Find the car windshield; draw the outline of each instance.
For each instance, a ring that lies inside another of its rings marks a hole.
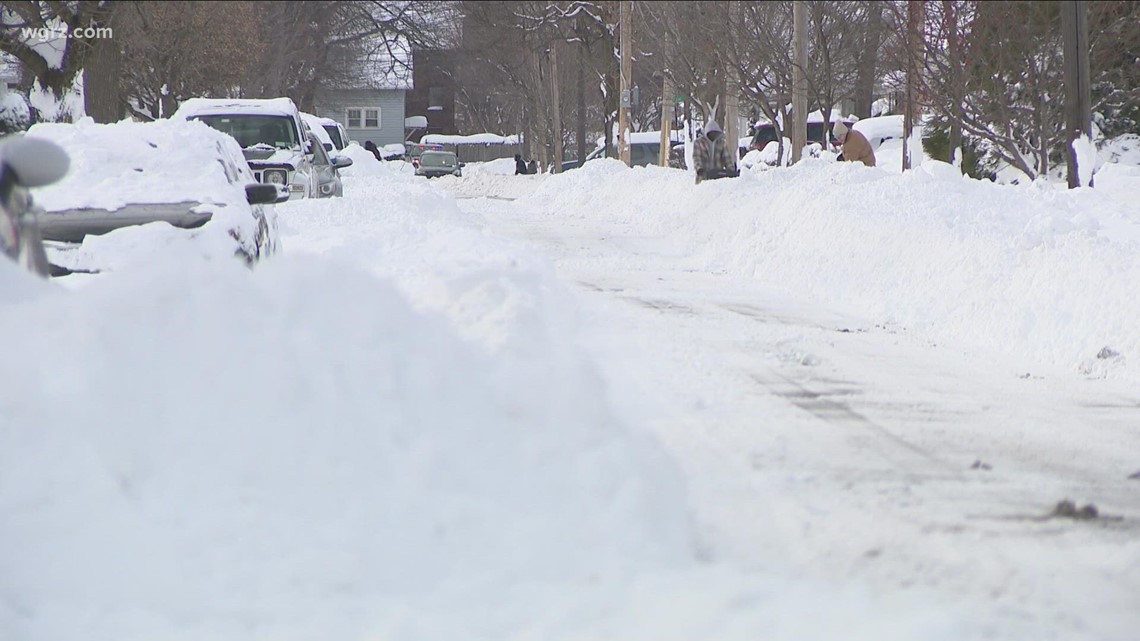
[[[259,145],[267,145],[277,149],[290,149],[298,146],[293,120],[287,116],[251,115],[209,115],[194,118],[215,129],[233,137],[244,150]]]
[[[336,149],[343,149],[345,145],[344,142],[341,138],[340,132],[338,127],[334,125],[324,125],[323,128],[327,133]]]
[[[421,166],[428,167],[450,167],[456,165],[456,157],[453,153],[435,152],[425,152],[421,155],[420,162]]]

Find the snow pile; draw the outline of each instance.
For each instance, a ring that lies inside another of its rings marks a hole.
[[[516,165],[513,158],[502,158],[484,162],[473,162],[467,163],[463,170],[464,176],[489,175],[497,175],[506,176],[515,174]]]
[[[1140,135],[1132,134],[1124,134],[1103,143],[1099,151],[1100,157],[1103,163],[1118,163],[1124,165],[1140,166]]]
[[[1122,357],[1113,361],[1112,373],[1132,377],[1140,373],[1140,299],[1133,294],[1140,277],[1140,218],[1132,200],[1140,184],[1137,176],[1119,175],[1116,191],[1085,190],[1059,191],[1049,186],[1011,187],[967,179],[948,164],[927,160],[919,170],[896,176],[881,169],[810,159],[786,171],[750,173],[735,181],[717,181],[696,187],[665,172],[633,171],[611,161],[545,181],[526,202],[556,216],[592,216],[671,236],[690,256],[695,268],[749,275],[804,296],[858,310],[878,322],[901,324],[919,336],[939,343],[952,342],[1089,372],[1105,346]]]
[[[1080,186],[1088,186],[1092,181],[1093,176],[1097,163],[1097,149],[1094,143],[1090,140],[1088,136],[1082,134],[1080,137],[1072,141],[1071,145],[1076,158],[1078,180]]]
[[[536,629],[552,639],[579,613],[630,606],[634,570],[672,567],[691,556],[679,474],[657,449],[622,429],[611,415],[602,383],[573,340],[573,314],[550,266],[484,237],[430,183],[395,177],[361,184],[366,198],[290,203],[281,210],[298,225],[311,225],[295,257],[284,256],[250,271],[233,262],[185,263],[157,258],[148,269],[117,274],[68,295],[1,263],[2,280],[28,284],[0,293],[0,330],[22,338],[7,351],[0,378],[0,534],[7,550],[0,585],[0,638],[41,639],[453,638],[499,639]],[[321,228],[367,217],[377,232],[353,247],[319,247]]]
[[[32,126],[27,135],[54,141],[66,150],[71,160],[71,169],[64,179],[55,184],[36,191],[36,202],[48,212],[86,207],[112,210],[134,203],[178,203],[187,202],[229,204],[245,201],[244,184],[233,182],[218,159],[228,154],[233,164],[245,168],[245,162],[235,140],[199,122],[161,120],[149,123],[124,122],[100,125],[86,118],[75,124],[43,123]]]

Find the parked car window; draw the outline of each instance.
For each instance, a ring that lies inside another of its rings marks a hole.
[[[324,125],[323,128],[331,139],[334,145],[338,150],[343,149],[345,145],[345,141],[342,140],[339,128],[334,125]]]
[[[280,149],[290,149],[299,145],[292,118],[285,116],[251,115],[207,115],[193,117],[215,129],[230,135],[245,149],[260,144],[265,144]]]
[[[330,165],[331,162],[324,148],[314,134],[310,138],[312,145],[312,151],[313,157],[312,161],[313,165],[320,166]]]

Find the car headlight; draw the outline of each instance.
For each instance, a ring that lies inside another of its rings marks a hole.
[[[287,172],[284,170],[266,170],[263,175],[263,182],[274,184],[287,184]]]
[[[320,186],[320,190],[323,195],[327,195],[333,193],[333,183],[327,183]]]

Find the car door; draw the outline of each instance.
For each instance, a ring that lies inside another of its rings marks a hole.
[[[326,197],[341,195],[342,191],[341,183],[338,172],[333,165],[330,158],[320,142],[315,135],[310,134],[313,174],[317,184],[315,192],[316,197]]]

